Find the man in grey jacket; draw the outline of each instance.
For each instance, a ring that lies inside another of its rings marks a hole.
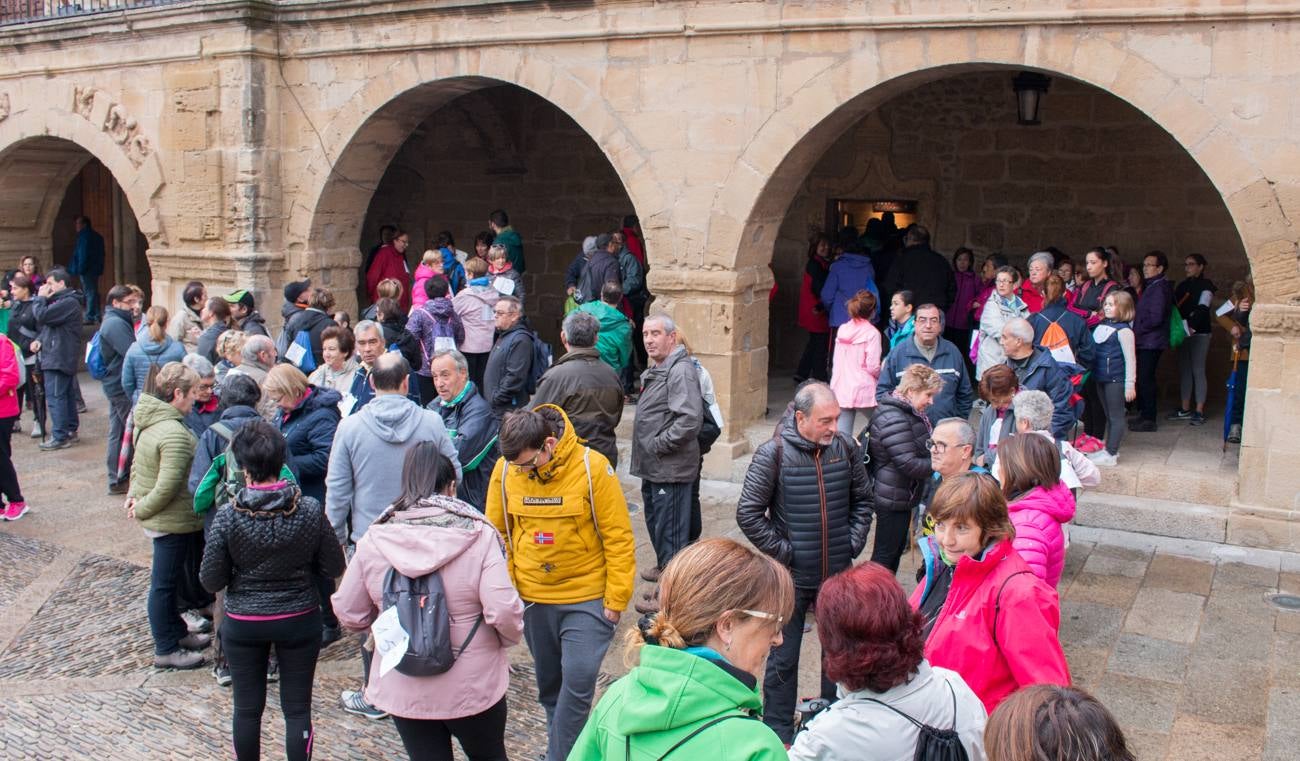
[[[359,541],[370,526],[402,492],[401,476],[407,450],[421,442],[430,441],[454,464],[457,482],[463,477],[458,454],[438,413],[421,407],[408,398],[410,366],[398,352],[387,352],[377,359],[368,377],[376,394],[365,406],[339,423],[331,449],[326,478],[326,514],[341,544],[346,547]],[[340,701],[347,712],[374,718],[383,718],[386,714],[368,703],[361,691],[344,690]],[[362,648],[364,674],[368,682],[371,654]]]
[[[684,346],[679,344],[675,323],[665,314],[659,313],[646,318],[642,333],[651,366],[642,374],[642,387],[634,424],[630,473],[641,479],[646,521],[657,559],[656,567],[642,573],[643,580],[655,582],[672,557],[689,543],[691,507],[691,486],[699,474],[700,460],[698,437],[704,409],[697,371]],[[657,611],[657,604],[647,595],[634,606],[640,613]]]
[[[534,408],[543,404],[554,404],[564,410],[574,428],[575,433],[593,449],[605,455],[612,467],[617,468],[618,456],[615,431],[621,420],[624,398],[622,384],[617,374],[602,359],[595,347],[600,324],[593,314],[575,310],[564,319],[560,338],[567,352],[544,373],[529,407]]]
[[[129,465],[119,473],[119,460],[126,419],[131,409],[131,402],[122,387],[121,378],[122,365],[127,351],[136,341],[133,325],[133,312],[139,305],[140,298],[127,285],[114,285],[105,297],[108,303],[100,329],[100,350],[106,372],[101,381],[104,395],[109,402],[109,427],[106,457],[108,477],[108,494],[121,495],[126,493],[129,479]]]

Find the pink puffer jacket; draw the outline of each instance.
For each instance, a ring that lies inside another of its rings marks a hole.
[[[1050,489],[1036,487],[1008,505],[1011,520],[1016,532],[1013,547],[1037,576],[1053,587],[1060,581],[1065,559],[1065,537],[1062,525],[1074,517],[1076,506],[1072,493],[1064,483],[1059,482]]]
[[[835,340],[832,377],[829,384],[841,407],[858,409],[876,407],[876,388],[881,369],[881,334],[870,321],[855,318],[838,327]]]
[[[20,416],[21,409],[17,399],[17,391],[20,378],[19,364],[22,360],[15,351],[14,344],[5,336],[0,335],[0,382],[0,419]]]
[[[416,267],[414,275],[414,281],[411,293],[412,307],[412,311],[426,302],[428,298],[425,288],[425,283],[430,279],[437,274],[432,268],[422,263]]]

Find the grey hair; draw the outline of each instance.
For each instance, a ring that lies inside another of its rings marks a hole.
[[[188,354],[180,361],[187,367],[193,370],[202,378],[210,378],[215,377],[215,370],[211,362],[206,358],[197,354]]]
[[[587,236],[582,243],[582,253],[587,254],[594,253],[597,247],[596,244],[597,238],[594,236]]]
[[[958,445],[968,445],[973,446],[976,439],[976,434],[974,429],[967,420],[959,417],[950,417],[939,420],[933,427],[936,430],[943,426],[954,426],[958,437]]]
[[[372,320],[360,320],[353,329],[354,336],[359,337],[360,332],[372,330],[379,334],[381,341],[383,340],[383,332],[380,324]]]
[[[566,342],[570,345],[577,348],[589,348],[595,345],[599,329],[599,322],[591,313],[580,311],[573,311],[563,321],[562,328]]]
[[[517,296],[509,295],[503,295],[498,298],[498,302],[505,303],[512,306],[512,312],[522,313],[523,311],[522,301]]]
[[[657,312],[646,317],[644,322],[647,323],[653,321],[658,322],[663,329],[669,333],[675,333],[677,328],[674,321],[670,316],[663,312]]]
[[[262,335],[251,335],[245,342],[241,350],[241,356],[244,362],[257,362],[259,354],[268,350],[275,354],[275,346],[273,341],[269,337]]]
[[[488,254],[488,259],[491,260],[498,257],[496,256],[499,252],[504,257],[508,257],[508,250],[504,244],[494,243],[489,247]]]
[[[430,359],[430,363],[434,360],[446,356],[452,358],[456,366],[461,372],[468,372],[468,363],[466,357],[459,351],[455,349],[444,349],[434,352]]]
[[[1012,402],[1013,412],[1017,421],[1024,420],[1029,424],[1031,430],[1036,431],[1050,430],[1054,411],[1054,405],[1047,393],[1039,390],[1022,390],[1014,395]]]
[[[1013,318],[1005,323],[1003,327],[1003,333],[1008,333],[1020,340],[1026,343],[1032,344],[1034,339],[1034,329],[1030,322],[1023,318]]]
[[[1045,262],[1049,271],[1054,269],[1055,259],[1052,253],[1045,251],[1039,251],[1030,256],[1028,260],[1028,265],[1030,265],[1037,261]]]
[[[797,390],[793,403],[794,410],[805,415],[810,415],[813,408],[817,403],[829,400],[836,401],[836,396],[828,385],[822,382],[809,382],[804,384]]]

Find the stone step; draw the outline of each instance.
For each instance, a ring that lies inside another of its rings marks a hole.
[[[1237,472],[1219,468],[1176,467],[1162,462],[1145,462],[1137,464],[1125,464],[1122,451],[1119,466],[1101,469],[1102,483],[1091,492],[1145,499],[1163,500],[1213,506],[1227,506],[1235,500],[1237,493]]]
[[[1227,541],[1229,508],[1145,496],[1140,497],[1094,490],[1088,490],[1081,495],[1074,521],[1076,525],[1193,540],[1221,543]]]

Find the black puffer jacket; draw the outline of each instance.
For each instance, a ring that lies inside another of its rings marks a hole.
[[[239,615],[273,615],[315,610],[320,603],[313,577],[335,578],[343,572],[345,565],[341,548],[316,499],[302,496],[295,485],[272,490],[243,489],[233,501],[218,507],[207,538],[200,571],[200,582],[212,593],[226,588],[225,611]]]
[[[890,395],[879,399],[877,409],[870,423],[870,438],[869,449],[875,473],[874,484],[874,506],[877,511],[907,511],[916,505],[920,497],[924,481],[932,475],[930,456],[924,444],[930,435],[930,429],[925,418],[917,413],[906,403]]]
[[[817,589],[826,578],[850,566],[865,545],[873,516],[870,486],[859,447],[841,434],[825,447],[804,439],[789,419],[779,435],[759,446],[747,471],[737,509],[737,524],[755,547],[791,568],[796,586]]]

